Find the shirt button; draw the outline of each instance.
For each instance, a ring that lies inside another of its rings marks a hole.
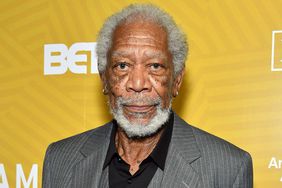
[[[133,183],[132,182],[131,178],[130,180],[129,178],[127,182],[129,183],[127,184],[129,184]]]

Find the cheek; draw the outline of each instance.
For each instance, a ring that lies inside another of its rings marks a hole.
[[[153,88],[162,99],[165,99],[170,96],[171,88],[171,81],[168,76],[149,76],[149,78]]]
[[[122,84],[119,78],[117,77],[112,76],[109,80],[108,82],[109,88],[109,96],[108,94],[110,104],[112,107],[112,108],[116,109],[117,107],[117,98],[121,96],[122,90]]]
[[[115,97],[122,96],[122,94],[125,90],[126,82],[128,76],[127,75],[119,76],[114,75],[112,76],[111,76],[109,80],[109,84],[110,88],[109,89],[110,91],[110,95],[117,96]]]

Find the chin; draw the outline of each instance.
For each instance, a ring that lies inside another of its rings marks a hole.
[[[170,104],[168,108],[164,109],[161,107],[161,103],[157,104],[156,107],[155,113],[149,118],[145,116],[149,116],[145,113],[136,113],[135,115],[131,114],[129,115],[132,117],[128,117],[128,116],[124,114],[124,111],[122,105],[122,99],[119,100],[117,100],[117,107],[114,109],[111,108],[111,112],[114,118],[117,122],[119,126],[126,134],[129,138],[142,138],[151,136],[157,133],[167,121],[168,121],[171,110],[171,106]],[[133,115],[134,117],[131,116]]]
[[[149,116],[150,117],[145,116],[147,117],[141,116],[139,113],[137,116],[133,115],[124,115],[126,114],[122,115],[129,121],[127,122],[133,125],[147,126],[156,115],[156,111],[154,114]]]

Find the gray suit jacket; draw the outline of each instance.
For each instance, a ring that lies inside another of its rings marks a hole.
[[[253,188],[253,182],[252,161],[250,155],[246,152],[231,144],[221,139],[199,129],[189,125],[175,114],[172,138],[169,148],[164,171],[158,169],[150,183],[149,188]],[[47,150],[44,163],[43,176],[43,188],[108,188],[108,169],[102,170],[110,139],[110,135],[112,127],[112,122],[108,124],[86,132],[57,142],[50,145]]]

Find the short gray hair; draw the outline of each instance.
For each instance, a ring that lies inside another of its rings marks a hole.
[[[146,21],[150,21],[158,24],[164,28],[167,34],[168,38],[168,49],[172,55],[172,59],[174,66],[174,75],[178,75],[182,71],[185,66],[185,62],[187,57],[188,49],[188,45],[186,41],[186,36],[180,29],[169,14],[157,7],[151,4],[133,4],[123,9],[119,12],[114,14],[107,19],[104,24],[99,33],[97,40],[97,46],[96,50],[98,58],[98,69],[101,74],[106,70],[107,62],[107,53],[111,47],[112,43],[113,34],[117,26],[125,22],[132,22],[137,15],[139,19],[141,14],[141,19]]]

